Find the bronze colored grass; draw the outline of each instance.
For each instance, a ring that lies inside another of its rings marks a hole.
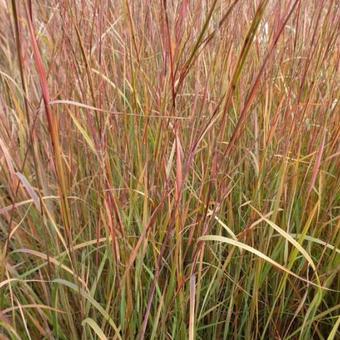
[[[336,0],[307,1],[303,0],[165,0],[157,1],[135,0],[68,0],[34,1],[0,0],[0,339],[340,339],[340,176],[339,55],[340,7]]]

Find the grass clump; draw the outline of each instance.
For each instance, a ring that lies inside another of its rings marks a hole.
[[[340,8],[335,0],[176,1],[24,1],[0,1],[0,315],[0,333],[3,338],[28,339],[339,339],[340,310],[339,155],[339,34]]]

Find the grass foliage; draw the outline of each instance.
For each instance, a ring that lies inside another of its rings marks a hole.
[[[340,6],[337,0],[167,0],[77,0],[26,1],[0,0],[0,338],[8,339],[340,339],[340,229],[339,218],[340,188],[339,63]]]

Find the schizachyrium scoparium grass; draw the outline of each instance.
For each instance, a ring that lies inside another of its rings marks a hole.
[[[109,1],[87,0],[29,1],[1,0],[0,8],[0,335],[6,339],[339,339],[340,310],[339,155],[339,52],[340,8],[337,0],[239,0]]]

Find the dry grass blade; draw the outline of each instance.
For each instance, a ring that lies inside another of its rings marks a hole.
[[[33,49],[33,53],[38,74],[42,93],[42,97],[44,102],[45,110],[48,122],[49,131],[53,148],[55,161],[55,165],[61,192],[61,206],[64,222],[68,235],[68,241],[70,244],[71,223],[69,207],[67,199],[67,187],[62,157],[62,153],[58,133],[59,129],[57,120],[50,109],[50,99],[47,80],[47,77],[43,63],[39,49],[35,35],[32,22],[31,17],[28,13],[28,9],[26,5],[26,11],[29,30]]]
[[[273,260],[268,256],[266,255],[254,248],[241,242],[225,237],[221,236],[207,235],[199,238],[200,241],[216,241],[229,244],[245,250],[255,255],[274,266],[275,267],[288,274],[293,276],[298,279],[302,281],[312,285],[318,288],[320,288],[328,290],[328,288],[326,287],[321,287],[320,285],[310,281],[309,280],[298,275],[281,265],[277,262]]]

